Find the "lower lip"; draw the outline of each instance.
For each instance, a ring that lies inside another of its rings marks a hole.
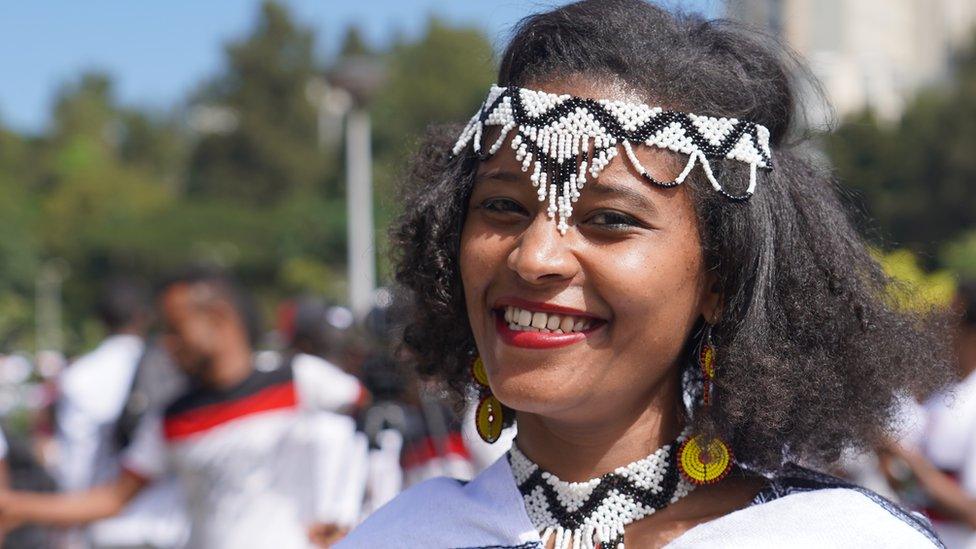
[[[505,343],[517,347],[531,349],[551,349],[570,345],[586,339],[588,335],[600,327],[599,325],[582,332],[565,333],[561,334],[549,332],[514,330],[510,328],[502,315],[495,313],[495,318],[497,331]]]

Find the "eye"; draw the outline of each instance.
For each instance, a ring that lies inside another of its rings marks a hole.
[[[625,230],[637,227],[643,227],[644,225],[633,217],[618,211],[600,211],[590,216],[586,221],[589,224],[595,225],[601,228],[609,230]]]
[[[480,207],[487,212],[498,214],[523,214],[527,213],[526,209],[519,203],[509,198],[496,197],[489,198],[481,202]]]

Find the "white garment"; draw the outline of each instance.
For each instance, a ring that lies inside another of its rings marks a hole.
[[[349,374],[325,359],[316,356],[305,354],[298,354],[292,360],[301,400],[308,408],[335,412],[348,411],[363,401],[366,394],[365,389],[356,377]]]
[[[141,426],[124,457],[125,469],[149,480],[172,471],[185,487],[192,526],[188,547],[207,549],[303,549],[309,546],[307,531],[312,522],[333,522],[350,526],[359,516],[366,476],[366,440],[356,435],[352,419],[330,412],[348,408],[362,397],[358,380],[325,361],[311,356],[298,354],[289,367],[261,367],[237,387],[226,391],[198,389],[177,400],[164,414]]]
[[[766,500],[758,499],[753,505],[691,529],[667,545],[669,549],[708,547],[737,548],[838,548],[861,547],[916,548],[933,547],[921,524],[916,523],[896,508],[889,508],[861,492],[846,488],[825,487],[808,491],[778,485],[777,493]],[[430,548],[494,547],[498,548],[541,549],[541,539],[527,517],[522,497],[515,483],[507,458],[503,457],[468,484],[445,478],[431,480],[407,490],[392,502],[375,513],[335,547],[343,549]]]
[[[66,491],[80,491],[113,481],[120,472],[115,437],[115,426],[125,404],[144,346],[143,339],[132,335],[115,335],[107,338],[94,350],[78,359],[61,374],[59,386],[60,393],[57,410],[57,438],[59,445],[59,463],[58,478],[61,488]],[[95,546],[150,545],[160,547],[176,547],[186,536],[186,520],[182,511],[182,497],[177,485],[170,479],[143,491],[117,516],[89,525],[88,537]]]
[[[919,444],[922,452],[936,467],[955,476],[962,488],[972,497],[976,497],[976,373],[972,373],[968,377],[945,392],[932,397],[925,405],[927,416],[925,431]],[[964,524],[946,521],[935,521],[934,526],[950,549],[965,548],[976,549],[976,532]]]
[[[376,447],[368,452],[368,473],[366,481],[366,491],[362,513],[364,518],[393,499],[403,489],[403,471],[401,467],[401,457],[403,446],[403,434],[394,429],[382,429],[375,435]]]

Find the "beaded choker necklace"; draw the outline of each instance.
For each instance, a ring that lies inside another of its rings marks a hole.
[[[679,473],[677,448],[688,436],[684,432],[675,441],[662,447],[647,457],[586,482],[567,482],[540,468],[513,445],[508,456],[515,479],[524,501],[529,518],[541,535],[543,546],[555,535],[555,549],[594,549],[598,543],[601,548],[623,548],[624,527],[651,514],[686,496],[696,486]]]
[[[483,159],[498,152],[512,130],[517,131],[510,144],[524,172],[532,168],[531,180],[540,201],[548,202],[548,216],[554,219],[558,213],[558,229],[563,235],[568,230],[567,221],[588,177],[595,179],[614,157],[623,152],[639,175],[655,185],[669,187],[681,184],[696,164],[700,164],[715,190],[734,200],[746,200],[755,192],[757,168],[772,170],[769,129],[761,125],[733,118],[705,116],[661,109],[641,103],[580,98],[566,94],[558,95],[519,87],[501,87],[494,85],[483,104],[461,133],[453,151],[456,156],[468,145]],[[652,146],[687,155],[688,160],[682,172],[672,181],[660,181],[654,178],[637,159],[633,147],[638,145]],[[715,177],[709,159],[728,159],[748,164],[750,168],[749,186],[742,195],[731,194]],[[482,140],[486,127],[499,126],[500,134],[485,154]]]

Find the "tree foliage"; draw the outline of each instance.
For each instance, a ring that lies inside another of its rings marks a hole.
[[[92,307],[99,282],[119,271],[152,279],[185,263],[204,261],[231,266],[268,305],[283,296],[311,292],[339,301],[345,300],[346,223],[341,144],[322,148],[316,109],[308,94],[309,82],[327,74],[333,61],[316,58],[314,33],[297,22],[281,4],[264,2],[249,34],[225,46],[224,69],[187,98],[185,108],[169,112],[148,112],[119,105],[109,75],[88,72],[62,86],[53,108],[52,125],[41,137],[29,138],[0,128],[0,252],[0,353],[33,347],[35,279],[45,262],[68,265],[63,291],[67,351],[76,352],[93,343]],[[374,125],[374,176],[378,190],[377,223],[381,226],[395,207],[384,199],[411,144],[428,122],[466,118],[478,106],[492,73],[490,44],[478,30],[452,28],[434,19],[416,42],[398,42],[384,51],[370,48],[355,28],[345,33],[340,53],[377,56],[389,67],[389,78],[372,106]],[[198,124],[198,113],[223,116],[217,125]]]
[[[827,151],[845,184],[856,191],[868,214],[878,224],[872,234],[881,245],[887,247],[905,246],[920,253],[930,266],[934,265],[943,244],[976,227],[976,96],[976,41],[973,46],[958,56],[952,81],[948,86],[924,91],[910,104],[900,120],[893,123],[880,122],[870,111],[861,113],[844,122],[827,141]]]
[[[236,121],[230,132],[204,135],[194,148],[189,166],[188,192],[195,195],[237,201],[256,206],[276,202],[293,192],[323,190],[326,182],[329,164],[317,144],[317,114],[307,95],[308,82],[322,72],[314,56],[314,34],[297,24],[282,5],[266,1],[251,35],[239,42],[229,44],[226,49],[227,69],[201,95],[198,102],[216,104],[229,111]]]

